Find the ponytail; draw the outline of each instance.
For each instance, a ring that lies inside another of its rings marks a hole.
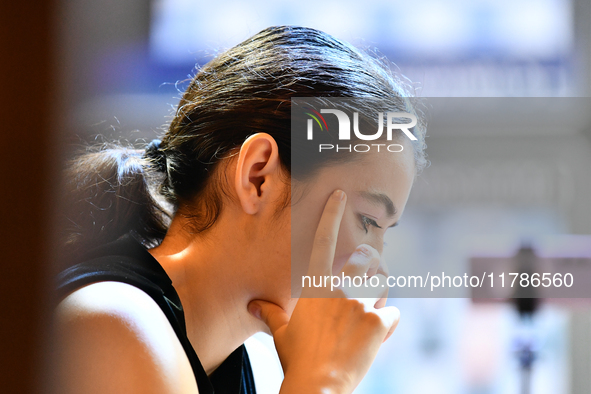
[[[65,248],[65,258],[70,262],[75,261],[82,256],[84,252],[95,247],[115,240],[133,229],[144,239],[147,246],[158,244],[166,233],[170,215],[152,196],[151,189],[161,174],[158,163],[145,155],[144,151],[107,144],[91,148],[85,153],[71,160],[65,170],[65,200],[62,229],[62,244]]]

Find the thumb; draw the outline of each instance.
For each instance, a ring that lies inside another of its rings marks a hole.
[[[264,322],[269,328],[273,336],[275,336],[276,331],[289,323],[289,317],[285,310],[275,304],[266,301],[258,300],[249,302],[248,309],[251,314]]]

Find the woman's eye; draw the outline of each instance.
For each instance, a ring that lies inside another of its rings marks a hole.
[[[360,215],[363,228],[367,234],[369,230],[369,226],[373,226],[377,228],[381,228],[376,222],[376,221],[365,216],[361,215]]]

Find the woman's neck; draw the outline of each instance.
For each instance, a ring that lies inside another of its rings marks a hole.
[[[162,266],[170,277],[183,305],[187,329],[187,335],[207,374],[211,374],[227,357],[249,337],[259,330],[259,322],[248,313],[246,305],[253,298],[249,291],[248,269],[244,269],[248,264],[244,260],[245,254],[237,246],[235,237],[228,236],[231,229],[224,229],[220,222],[204,235],[188,237],[182,229],[181,218],[173,221],[165,239],[159,246],[149,251]]]

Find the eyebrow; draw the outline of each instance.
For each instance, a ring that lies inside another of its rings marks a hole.
[[[370,203],[383,206],[386,211],[388,218],[392,218],[397,214],[397,210],[394,204],[390,198],[386,195],[382,193],[373,192],[365,191],[358,191],[357,193],[363,198],[369,201]],[[388,227],[393,227],[397,225],[396,223]]]

